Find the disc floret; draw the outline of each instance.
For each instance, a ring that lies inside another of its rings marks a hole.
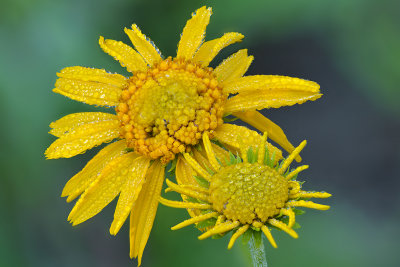
[[[274,169],[266,165],[255,163],[239,163],[230,166],[222,167],[212,178],[210,185],[210,196],[209,200],[213,204],[213,208],[220,213],[225,215],[227,219],[234,221],[238,220],[243,224],[251,224],[255,219],[265,223],[267,219],[279,214],[281,209],[284,207],[288,197],[288,184],[285,178]]]
[[[295,225],[295,214],[300,212],[295,207],[304,207],[322,210],[328,210],[330,206],[318,204],[308,200],[310,198],[329,198],[331,194],[323,192],[304,191],[300,188],[302,183],[296,180],[298,173],[308,168],[307,164],[292,170],[287,169],[291,163],[299,154],[306,144],[305,140],[285,159],[277,163],[274,159],[274,155],[270,155],[266,142],[267,135],[265,133],[256,153],[252,147],[241,147],[241,157],[230,154],[229,159],[223,160],[216,157],[207,134],[203,135],[204,148],[208,158],[210,168],[204,168],[187,153],[184,154],[185,159],[197,173],[199,184],[176,184],[167,180],[168,189],[165,191],[176,191],[184,196],[185,202],[171,201],[160,197],[160,202],[165,205],[178,208],[186,208],[193,217],[171,228],[175,230],[193,224],[197,224],[198,228],[202,230],[206,224],[205,232],[198,239],[203,239],[216,235],[223,235],[232,230],[234,231],[229,243],[228,248],[232,247],[236,239],[247,231],[262,231],[270,242],[272,246],[277,247],[270,231],[271,226],[284,231],[294,238],[299,237],[293,229]]]
[[[190,146],[196,145],[200,140],[204,132],[212,136],[215,129],[223,123],[223,107],[227,97],[222,91],[222,87],[209,67],[202,67],[200,64],[177,58],[168,58],[151,67],[145,72],[136,72],[129,80],[128,86],[122,91],[120,104],[116,110],[121,124],[121,136],[126,139],[128,146],[136,151],[153,159],[160,158],[165,163],[175,158],[175,154],[190,151]]]

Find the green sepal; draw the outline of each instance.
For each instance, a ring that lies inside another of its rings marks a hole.
[[[264,161],[264,165],[270,166],[270,157],[268,147],[269,146],[265,145]]]
[[[305,182],[306,181],[297,181],[299,184],[301,189],[302,186]]]
[[[300,209],[292,208],[292,210],[295,214],[296,215],[301,215],[305,213],[305,211]]]
[[[168,172],[173,172],[175,170],[177,162],[177,158],[175,158],[171,163],[170,170],[169,168]]]
[[[248,162],[252,164],[256,162],[257,160],[257,154],[254,152],[252,147],[250,147],[247,152],[247,154]]]
[[[217,219],[215,218],[211,218],[200,222],[196,224],[196,228],[201,229],[208,228],[206,227],[214,226],[216,223]]]
[[[221,160],[217,157],[215,156],[216,159],[218,163],[222,166],[223,166],[223,164]]]
[[[227,122],[232,122],[238,120],[238,118],[236,117],[229,117],[232,115],[228,113],[229,114],[224,115],[223,117],[223,121],[229,123]]]
[[[236,164],[236,158],[232,152],[230,150],[229,153],[229,162],[227,162],[227,165],[232,165]]]
[[[235,164],[237,164],[242,163],[242,160],[240,156],[239,155],[238,153],[236,156],[236,160]]]
[[[210,175],[214,175],[216,173],[207,166],[204,166],[206,170]]]
[[[288,225],[289,219],[287,216],[283,216],[276,219],[278,219],[279,220],[287,225]]]
[[[292,228],[293,229],[297,229],[301,228],[301,225],[297,222],[295,222]]]
[[[209,183],[209,182],[202,177],[200,176],[195,175],[193,176],[198,184],[203,187],[208,189],[210,184]]]
[[[219,233],[221,234],[216,234],[212,236],[212,239],[219,239],[223,237],[228,233],[231,231],[227,231],[229,232]]]
[[[185,199],[189,202],[196,203],[200,203],[198,199],[192,197],[188,197]]]
[[[243,245],[247,245],[247,244],[250,240],[253,233],[252,233],[253,231],[250,227],[242,236],[242,243]]]
[[[132,152],[135,150],[132,148],[125,148],[124,151],[127,153]]]
[[[195,149],[199,151],[200,153],[203,149],[200,143],[196,145],[195,144]]]

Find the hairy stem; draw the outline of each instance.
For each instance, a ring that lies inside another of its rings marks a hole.
[[[248,242],[248,246],[252,262],[254,267],[267,267],[267,262],[265,253],[264,246],[262,238],[258,239],[257,240],[253,234]]]

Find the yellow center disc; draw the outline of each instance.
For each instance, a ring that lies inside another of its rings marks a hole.
[[[181,60],[169,58],[150,68],[146,73],[139,72],[130,78],[129,85],[122,93],[120,104],[117,108],[117,114],[121,122],[121,137],[126,139],[128,147],[132,148],[137,152],[155,159],[160,158],[163,163],[167,163],[174,158],[176,153],[189,151],[191,145],[196,145],[202,137],[202,133],[206,132],[212,136],[213,130],[223,123],[223,105],[227,98],[222,92],[222,88],[212,72],[212,68],[204,68],[196,64]]]
[[[265,223],[267,219],[279,214],[281,208],[283,208],[288,198],[288,192],[289,188],[287,180],[275,170],[267,166],[256,163],[252,164],[248,163],[240,163],[234,165],[223,167],[213,176],[210,185],[210,200],[214,209],[223,214],[229,219],[233,221],[238,220],[243,224],[251,224],[255,219]]]

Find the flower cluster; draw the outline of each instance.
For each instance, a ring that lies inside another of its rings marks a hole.
[[[110,73],[104,70],[77,66],[64,68],[60,71],[53,91],[72,99],[96,106],[113,107],[115,112],[83,112],[68,115],[50,124],[50,133],[57,138],[44,153],[48,159],[69,158],[101,144],[110,142],[78,173],[67,182],[62,193],[69,202],[80,196],[67,219],[74,225],[79,224],[96,215],[115,198],[119,195],[110,232],[115,236],[130,215],[130,257],[137,257],[140,266],[144,249],[149,237],[160,199],[164,205],[186,207],[192,218],[177,226],[177,228],[193,223],[211,222],[202,238],[235,230],[229,246],[250,227],[260,228],[274,245],[268,226],[274,226],[296,236],[293,230],[295,207],[300,206],[322,209],[328,208],[303,199],[313,197],[328,197],[330,194],[301,191],[301,184],[295,180],[297,173],[306,168],[301,166],[289,173],[285,172],[293,158],[300,162],[299,153],[302,147],[295,149],[279,126],[257,111],[266,108],[276,108],[298,104],[321,97],[318,84],[311,81],[283,76],[267,75],[244,76],[253,59],[244,48],[221,62],[215,69],[208,65],[222,49],[243,39],[243,35],[235,32],[225,33],[222,37],[204,42],[205,32],[212,12],[210,8],[203,7],[195,11],[185,25],[179,42],[176,57],[163,58],[158,48],[134,25],[125,31],[133,46],[100,37],[99,43],[104,52],[112,56],[131,73],[130,77]],[[165,166],[170,163],[175,166],[174,171],[178,184],[168,181],[169,190],[173,190],[182,194],[183,202],[176,203],[159,197],[165,177]],[[228,123],[224,118],[229,115],[239,118],[262,132],[268,132],[270,139],[291,154],[280,165],[276,165],[283,157],[280,149],[267,142],[266,138],[247,128]],[[287,225],[282,220],[286,215],[289,219]],[[256,154],[250,152],[250,146]]]

